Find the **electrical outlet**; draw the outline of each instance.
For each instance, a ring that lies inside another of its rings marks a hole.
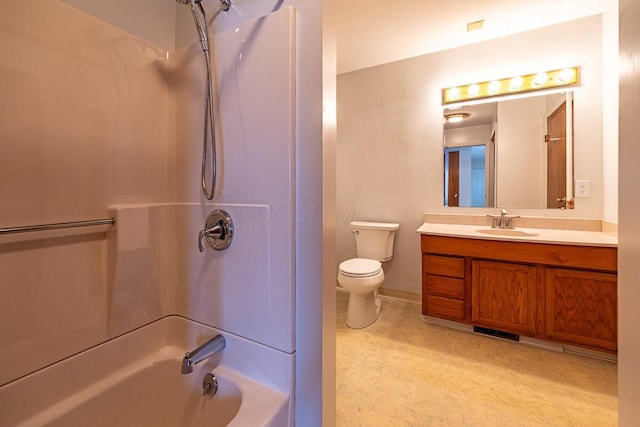
[[[576,180],[575,185],[575,197],[578,198],[589,198],[590,196],[590,180]]]

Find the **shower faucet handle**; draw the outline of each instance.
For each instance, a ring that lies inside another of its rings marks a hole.
[[[205,246],[204,248],[203,239],[206,239],[207,244],[214,249],[220,251],[228,248],[231,243],[234,233],[234,227],[233,222],[228,213],[223,210],[216,210],[210,213],[206,221],[204,229],[198,233],[198,248],[200,252],[204,252]]]
[[[203,239],[206,237],[210,237],[214,239],[219,239],[224,238],[224,231],[220,224],[218,224],[200,231],[198,235],[198,243],[199,251],[202,252],[204,251]]]

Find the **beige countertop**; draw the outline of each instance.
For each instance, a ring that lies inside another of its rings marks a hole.
[[[588,246],[617,247],[618,241],[617,236],[599,231],[568,230],[560,229],[528,228],[517,227],[512,230],[493,229],[488,225],[476,225],[426,222],[416,230],[420,234],[479,239],[555,244],[580,245]]]

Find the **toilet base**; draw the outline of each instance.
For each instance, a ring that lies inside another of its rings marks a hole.
[[[381,302],[376,290],[371,292],[363,293],[358,293],[350,292],[349,295],[346,321],[347,327],[354,329],[360,329],[368,327],[376,321],[380,312]]]

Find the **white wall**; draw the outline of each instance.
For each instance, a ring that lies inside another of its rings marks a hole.
[[[481,145],[487,144],[491,140],[492,125],[478,125],[476,126],[471,126],[444,130],[445,146],[450,147]]]
[[[640,20],[640,4],[633,0],[621,0],[620,5],[620,144],[620,193],[619,252],[618,298],[619,304],[619,362],[618,366],[619,390],[619,426],[630,427],[640,425],[640,412],[638,405],[640,398],[640,338],[638,332],[640,321],[640,312],[637,305],[640,300],[640,206],[640,170],[637,165],[640,160],[640,146],[638,142],[640,133],[640,125],[638,121],[640,93]]]
[[[604,189],[603,220],[618,224],[618,206],[619,202],[618,181],[619,172],[618,141],[619,87],[619,44],[618,37],[619,27],[618,0],[606,0],[607,6],[603,14],[603,123],[603,163]]]
[[[178,4],[173,0],[138,0],[133,2],[125,0],[98,1],[94,0],[59,0],[104,22],[117,27],[149,43],[166,50],[173,50],[175,46],[175,15]]]
[[[512,100],[507,103],[498,103],[498,110],[496,148],[496,194],[497,206],[507,208],[538,208],[546,205],[545,190],[546,179],[544,166],[546,153],[546,146],[543,142],[544,138],[543,131],[544,127],[545,97],[530,97]]]
[[[581,66],[581,83],[575,90],[575,178],[591,180],[591,198],[578,200],[575,210],[511,210],[513,214],[601,218],[603,213],[602,116],[602,34],[601,15],[589,17],[524,33],[339,75],[338,80],[338,151],[337,155],[338,217],[337,239],[339,261],[355,256],[355,245],[347,225],[353,219],[399,222],[394,258],[385,265],[385,288],[420,294],[421,269],[418,237],[414,231],[422,224],[424,212],[452,212],[495,213],[495,209],[463,209],[448,210],[443,207],[442,119],[441,88],[450,86],[576,65]]]

